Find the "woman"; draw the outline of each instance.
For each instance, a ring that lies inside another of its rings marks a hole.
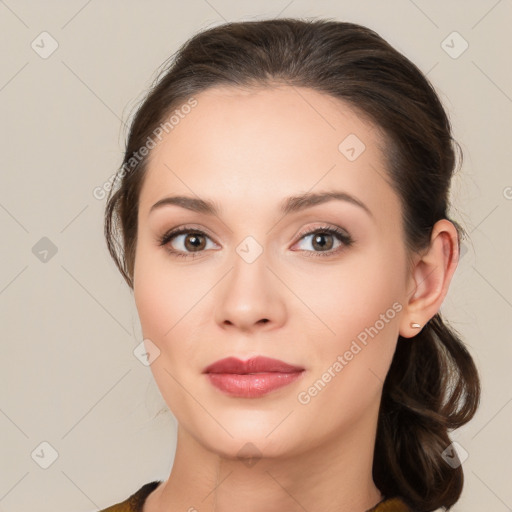
[[[150,512],[178,510],[222,511],[431,511],[456,504],[463,489],[463,470],[447,432],[468,423],[478,407],[481,386],[474,362],[457,334],[444,322],[439,312],[459,258],[458,226],[448,218],[448,193],[456,158],[449,120],[433,88],[417,67],[370,29],[355,24],[324,20],[279,19],[225,24],[196,34],[175,55],[133,118],[122,168],[107,203],[105,229],[109,250],[134,295],[153,376],[178,425],[176,454],[169,479],[148,483],[122,503],[105,510]]]

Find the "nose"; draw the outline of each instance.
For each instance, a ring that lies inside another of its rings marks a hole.
[[[261,255],[256,261],[249,263],[237,256],[234,260],[234,266],[218,286],[218,290],[215,299],[216,303],[215,318],[219,326],[224,329],[236,329],[247,333],[258,329],[271,330],[282,326],[286,317],[286,309],[283,295],[285,291],[282,282],[275,276],[275,270],[269,269],[265,256]]]

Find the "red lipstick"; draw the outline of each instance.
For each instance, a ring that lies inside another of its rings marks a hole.
[[[280,360],[259,356],[245,361],[230,357],[220,360],[210,365],[203,371],[207,376],[212,384],[221,391],[231,396],[247,398],[253,398],[260,397],[295,381],[303,375],[304,368],[288,364]]]

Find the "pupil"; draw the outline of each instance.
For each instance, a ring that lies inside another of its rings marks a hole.
[[[192,235],[188,237],[188,242],[193,246],[191,247],[197,248],[201,246],[201,244],[200,237],[196,235]]]
[[[326,245],[330,245],[324,241],[324,243],[323,243],[319,241],[327,236],[331,236],[328,234],[319,234],[315,236],[315,243],[317,243],[320,247],[324,248]]]

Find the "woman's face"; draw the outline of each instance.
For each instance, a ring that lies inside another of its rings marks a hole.
[[[150,367],[162,395],[181,427],[209,450],[233,458],[248,441],[265,457],[296,454],[373,425],[378,411],[383,384],[396,347],[402,306],[408,298],[407,261],[399,198],[386,179],[384,148],[377,129],[357,115],[347,104],[309,89],[284,86],[271,89],[214,88],[196,95],[197,102],[152,151],[148,170],[140,197],[134,279],[134,295],[148,352],[161,351]],[[298,377],[283,387],[252,397],[233,396],[214,386],[204,369],[226,356],[246,360],[255,356],[274,358],[304,369]],[[218,211],[214,214],[169,203],[151,209],[158,201],[175,195],[212,203]],[[337,192],[339,198],[315,201],[293,200],[289,197]],[[168,231],[185,226],[189,230],[159,245],[159,241]],[[325,232],[326,228],[338,230],[342,235]]]

